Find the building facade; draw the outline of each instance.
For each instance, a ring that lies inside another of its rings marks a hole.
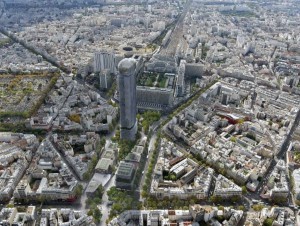
[[[114,53],[109,52],[105,51],[99,51],[101,52],[96,52],[94,55],[94,72],[97,73],[101,72],[102,70],[109,69],[111,73],[116,73],[116,61]]]
[[[119,72],[118,81],[119,95],[120,111],[121,139],[131,140],[135,140],[135,138],[137,131],[137,123],[136,116],[137,112],[136,89],[136,61],[133,59],[125,58],[120,62],[118,66]]]

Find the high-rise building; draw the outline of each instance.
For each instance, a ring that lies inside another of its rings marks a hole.
[[[118,79],[119,97],[120,109],[121,139],[131,140],[135,140],[137,129],[137,124],[136,115],[137,111],[136,94],[136,74],[137,72],[136,67],[137,61],[131,58],[125,58],[120,62],[118,66],[119,72]]]
[[[103,70],[99,73],[100,85],[100,89],[105,90],[109,89],[111,87],[112,81],[112,75],[109,69],[105,69]]]
[[[221,104],[224,105],[228,105],[230,95],[231,94],[225,91],[223,91],[221,97]]]
[[[180,63],[177,76],[176,86],[175,91],[175,95],[176,97],[180,97],[184,96],[185,86],[185,68],[186,62],[185,60],[181,60]]]
[[[116,63],[115,56],[113,52],[101,51],[100,52],[96,52],[94,55],[94,72],[97,73],[101,72],[102,70],[109,69],[111,73],[115,74],[116,72]]]

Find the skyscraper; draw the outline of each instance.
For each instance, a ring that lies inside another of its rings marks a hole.
[[[98,73],[105,69],[109,69],[111,73],[115,74],[116,70],[115,72],[116,67],[115,62],[115,56],[113,52],[101,51],[100,52],[96,52],[94,55],[94,72]]]
[[[185,76],[186,61],[185,60],[181,60],[180,63],[178,71],[176,85],[175,92],[175,96],[180,97],[184,96],[185,80],[184,82]]]
[[[131,140],[135,140],[137,129],[137,124],[136,115],[137,111],[136,100],[136,61],[131,58],[125,58],[120,62],[118,66],[119,71],[118,82],[119,92],[120,114],[121,134],[121,139]]]
[[[100,89],[105,90],[109,89],[111,87],[112,81],[112,75],[109,69],[105,69],[101,71],[99,75],[100,81]]]

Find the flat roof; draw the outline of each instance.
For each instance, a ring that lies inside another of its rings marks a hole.
[[[139,153],[133,152],[135,153],[130,153],[126,156],[125,160],[128,161],[140,162],[141,156]]]
[[[87,193],[94,193],[100,185],[102,183],[94,180],[92,180],[89,184],[86,190]]]
[[[110,149],[109,149],[105,151],[103,155],[103,158],[115,158],[114,150]]]
[[[101,158],[98,162],[95,168],[95,169],[99,169],[106,170],[108,169],[111,164],[112,166],[113,160],[105,158]]]
[[[117,172],[117,175],[125,175],[123,176],[131,175],[131,174],[134,169],[134,165],[133,163],[129,163],[127,162],[121,161]]]

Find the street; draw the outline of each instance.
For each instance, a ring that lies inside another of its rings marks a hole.
[[[115,186],[115,175],[113,175],[106,185],[104,187],[105,192],[104,193],[102,197],[102,202],[100,206],[101,206],[102,217],[99,225],[101,226],[105,226],[106,224],[106,220],[108,219],[110,210],[110,207],[108,206],[109,202],[107,194],[107,192],[111,187]]]

